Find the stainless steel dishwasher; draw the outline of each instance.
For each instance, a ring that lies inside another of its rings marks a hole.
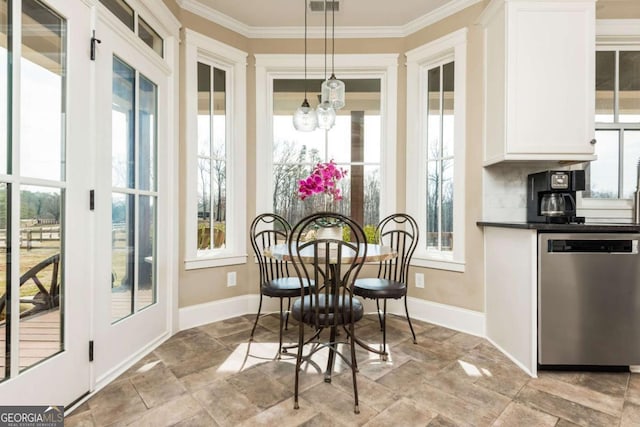
[[[640,365],[640,257],[638,251],[639,234],[627,233],[539,233],[538,241],[538,365],[575,365],[608,366]]]

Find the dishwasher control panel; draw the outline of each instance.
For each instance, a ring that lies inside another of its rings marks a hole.
[[[638,239],[550,239],[548,243],[547,251],[557,253],[638,253]]]

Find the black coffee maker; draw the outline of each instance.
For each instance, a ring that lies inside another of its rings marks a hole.
[[[585,218],[576,216],[576,191],[581,191],[585,189],[585,174],[584,170],[560,171],[549,170],[528,175],[527,184],[527,222],[536,223],[555,223],[559,224],[574,223],[584,223]]]

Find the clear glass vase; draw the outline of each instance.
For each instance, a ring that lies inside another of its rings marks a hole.
[[[343,238],[342,231],[342,227],[338,225],[328,225],[326,226],[322,226],[317,230],[316,235],[316,239],[342,240]]]

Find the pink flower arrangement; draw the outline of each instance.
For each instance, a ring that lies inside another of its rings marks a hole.
[[[325,194],[333,199],[334,202],[342,199],[341,191],[337,186],[338,181],[347,175],[347,170],[337,167],[333,160],[326,163],[318,163],[308,177],[299,181],[298,194],[302,201],[315,194]]]

